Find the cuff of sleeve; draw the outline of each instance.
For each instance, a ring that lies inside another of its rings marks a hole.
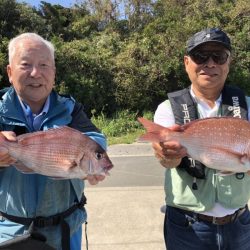
[[[95,141],[105,150],[107,150],[107,142],[106,138],[102,133],[94,132],[85,132],[87,133],[83,133],[88,136]]]

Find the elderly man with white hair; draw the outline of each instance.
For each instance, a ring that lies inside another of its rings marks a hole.
[[[7,150],[0,147],[0,222],[0,245],[8,244],[12,245],[12,239],[23,239],[31,229],[33,238],[24,249],[38,249],[40,244],[47,244],[40,249],[81,250],[82,225],[86,220],[86,212],[84,206],[86,199],[83,194],[84,186],[84,181],[76,179],[55,180],[51,178],[37,174],[23,174],[11,165],[17,161],[10,157]],[[45,130],[55,127],[66,125],[85,133],[106,149],[106,142],[105,138],[86,116],[82,105],[78,103],[70,96],[62,96],[56,93],[53,89],[55,82],[55,74],[56,70],[54,58],[54,48],[52,44],[35,33],[24,33],[11,40],[9,44],[9,63],[7,71],[11,87],[0,92],[0,136],[6,140],[15,141],[17,135],[40,130]],[[88,181],[92,184],[96,184],[104,179],[104,176],[88,176]],[[27,247],[31,242],[38,245]]]

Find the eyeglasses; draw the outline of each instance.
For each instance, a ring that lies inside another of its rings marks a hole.
[[[212,58],[215,63],[219,65],[223,65],[227,60],[229,56],[230,55],[226,52],[224,51],[196,51],[192,53],[191,52],[190,56],[193,61],[197,64],[203,64],[209,60],[209,58]]]

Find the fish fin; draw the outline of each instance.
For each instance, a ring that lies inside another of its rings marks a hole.
[[[214,175],[223,176],[228,176],[236,174],[234,173],[236,172],[221,170],[223,171],[219,171]]]
[[[140,136],[138,140],[141,141],[148,141],[155,142],[166,141],[165,135],[164,137],[162,131],[164,131],[166,135],[166,131],[170,130],[164,127],[153,122],[142,117],[139,117],[138,120],[144,127],[147,131],[148,132]]]
[[[139,143],[141,141],[143,141],[158,142],[163,141],[159,138],[161,137],[159,132],[155,131],[157,132],[149,132],[140,136],[138,139]]]
[[[151,121],[147,119],[142,117],[138,117],[138,120],[143,126],[147,131],[148,132],[160,131],[161,130],[166,128],[162,126]]]
[[[78,166],[77,162],[75,161],[71,161],[70,164],[70,168],[73,168]]]
[[[75,160],[71,160],[65,159],[60,161],[61,167],[64,171],[68,171],[70,169],[74,168],[78,166],[77,162]]]
[[[77,132],[82,135],[82,133],[72,128],[66,126],[55,128],[54,128],[44,131],[39,131],[31,133],[28,133],[21,135],[18,136],[18,143],[24,146],[27,145],[33,145],[37,143],[39,144],[41,143],[39,139],[40,138],[44,140],[52,140],[55,138],[62,137],[66,136],[64,135],[69,132],[72,133],[72,131]],[[36,138],[36,140],[33,139]]]
[[[250,160],[248,156],[245,154],[240,157],[240,162],[245,165],[248,164],[249,164]]]
[[[239,162],[241,166],[242,164],[245,169],[246,167],[245,171],[246,170],[250,167],[250,159],[248,155],[247,154],[243,154],[232,151],[231,152],[228,150],[224,150],[225,155],[226,153],[227,159],[231,157],[231,156],[236,157],[236,158]],[[243,172],[245,172],[244,170]]]
[[[29,168],[21,162],[19,161],[16,162],[12,165],[19,171],[26,174],[31,174],[35,172],[33,170]]]

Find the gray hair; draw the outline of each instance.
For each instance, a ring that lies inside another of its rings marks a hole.
[[[8,47],[9,64],[11,61],[14,55],[17,43],[21,41],[22,40],[30,39],[30,40],[39,42],[45,45],[49,50],[53,60],[54,60],[54,54],[55,50],[54,45],[50,42],[46,40],[39,35],[35,33],[24,33],[20,35],[19,35],[14,38],[10,40]]]

